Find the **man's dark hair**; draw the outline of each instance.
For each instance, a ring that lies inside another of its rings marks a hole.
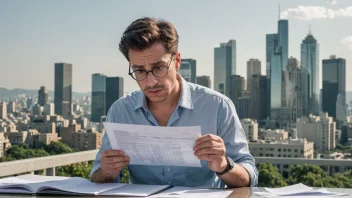
[[[158,42],[162,43],[168,53],[176,53],[178,50],[178,45],[179,37],[175,28],[171,23],[163,20],[158,20],[153,18],[146,17],[135,20],[131,23],[127,28],[123,34],[120,41],[119,48],[128,61],[129,61],[128,53],[130,49],[137,50],[143,50]]]

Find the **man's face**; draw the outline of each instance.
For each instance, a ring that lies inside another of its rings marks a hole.
[[[152,74],[150,71],[144,80],[138,80],[137,82],[140,88],[144,93],[147,98],[152,102],[161,102],[166,100],[175,87],[178,82],[177,79],[177,71],[180,65],[180,54],[178,53],[172,56],[172,54],[166,53],[165,47],[160,43],[155,43],[150,47],[142,51],[130,50],[129,51],[130,66],[132,71],[138,71],[134,74],[143,73],[143,71],[149,71],[154,69],[154,73],[158,75],[158,71],[167,71],[166,75],[162,77],[157,77]],[[169,69],[165,68],[169,66]]]

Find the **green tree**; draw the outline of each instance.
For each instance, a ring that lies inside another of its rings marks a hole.
[[[17,159],[15,160],[31,158],[36,157],[41,157],[50,155],[43,149],[31,149],[25,144],[21,145],[14,145],[9,148],[6,152],[6,157],[10,159]]]
[[[290,175],[287,180],[286,180],[289,185],[297,184],[298,183],[302,183],[306,185],[315,187],[319,187],[323,186],[322,180],[327,177],[326,176],[325,172],[318,166],[309,164],[302,164],[304,165],[300,165],[292,166],[290,168]]]
[[[44,150],[50,154],[51,155],[63,154],[67,153],[71,153],[73,152],[71,148],[66,144],[60,141],[56,142],[52,141],[49,145],[43,145]]]
[[[84,162],[73,164],[68,165],[60,167],[56,167],[56,175],[59,176],[76,177],[80,177],[88,179],[90,179],[90,170],[91,172],[93,162],[91,161],[87,162]]]
[[[278,169],[271,164],[269,163],[260,163],[258,167],[259,174],[258,183],[259,187],[282,187],[287,185],[287,184],[283,177],[279,172]]]
[[[128,168],[125,168],[123,171],[123,177],[121,179],[121,183],[129,183],[129,173]]]

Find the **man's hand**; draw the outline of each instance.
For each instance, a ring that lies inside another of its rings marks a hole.
[[[195,145],[193,149],[194,151],[194,155],[199,158],[197,159],[203,160],[207,160],[208,162],[208,166],[212,171],[217,172],[221,172],[225,170],[227,165],[227,161],[225,156],[226,150],[223,140],[218,136],[210,134],[208,134],[198,138],[195,143]]]
[[[123,154],[125,153],[121,150],[104,150],[101,156],[100,160],[101,170],[103,174],[103,176],[107,179],[114,179],[119,175],[120,171],[124,169],[129,164],[130,160],[131,159],[127,156]]]

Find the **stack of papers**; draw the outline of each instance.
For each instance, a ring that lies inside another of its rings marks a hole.
[[[231,189],[205,189],[190,187],[174,187],[157,194],[156,194],[150,197],[155,198],[201,198],[228,197],[234,191]]]
[[[329,191],[324,188],[318,189],[314,189],[305,185],[301,183],[289,186],[280,188],[264,188],[266,192],[254,192],[254,194],[267,197],[327,197],[334,196],[332,197],[341,196],[351,196],[347,193],[341,193],[333,192]]]
[[[4,193],[9,194],[27,194],[36,195],[40,194],[61,195],[94,195],[119,196],[123,196],[146,197],[164,190],[169,188],[172,186],[166,185],[144,185],[132,184],[112,183],[108,183],[100,184],[91,182],[83,178],[77,177],[71,177],[67,178],[63,177],[51,177],[35,175],[24,175],[26,176],[11,177],[0,179],[0,194]]]

